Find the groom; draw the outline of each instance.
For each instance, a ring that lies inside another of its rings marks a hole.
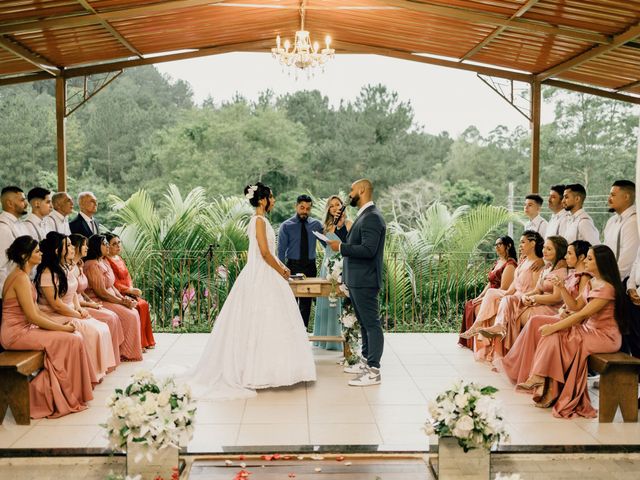
[[[350,230],[345,243],[335,239],[328,242],[332,249],[341,253],[344,258],[344,278],[356,316],[360,323],[362,336],[362,357],[359,363],[345,368],[345,372],[359,375],[348,383],[352,386],[368,386],[381,383],[380,360],[383,352],[384,340],[379,311],[378,294],[382,284],[383,259],[386,225],[381,213],[373,203],[373,184],[368,180],[362,179],[352,183],[350,195],[350,205],[359,208],[357,217]]]

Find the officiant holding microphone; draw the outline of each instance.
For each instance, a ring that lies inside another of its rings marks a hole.
[[[310,196],[304,194],[297,197],[296,205],[296,214],[282,223],[279,230],[278,239],[278,257],[289,269],[292,274],[301,273],[308,277],[317,277],[316,256],[316,244],[317,238],[312,232],[322,233],[323,227],[319,220],[311,218],[312,200]],[[306,328],[308,326],[313,298],[298,298],[298,306]]]

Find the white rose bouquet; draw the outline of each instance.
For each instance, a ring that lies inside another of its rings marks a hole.
[[[347,364],[351,365],[358,362],[360,358],[358,354],[360,350],[360,326],[352,306],[348,300],[344,304],[343,311],[340,320],[342,327],[342,334],[345,341],[349,347],[350,355],[344,360]]]
[[[343,264],[343,260],[341,255],[338,253],[327,259],[327,268],[326,279],[330,281],[332,286],[332,290],[328,298],[329,304],[331,306],[337,306],[337,290],[342,283]]]
[[[133,442],[141,446],[145,456],[150,460],[156,452],[169,446],[179,447],[186,446],[193,435],[196,408],[188,385],[176,385],[172,378],[166,379],[159,385],[153,374],[147,371],[138,371],[131,378],[131,382],[124,390],[116,389],[106,403],[112,412],[103,426],[107,431],[111,449],[124,450],[129,442]]]
[[[483,386],[458,380],[453,387],[437,396],[435,402],[429,402],[429,410],[430,418],[426,424],[425,430],[428,435],[436,434],[440,437],[452,436],[458,439],[459,444],[465,452],[472,448],[483,447],[489,449],[492,445],[508,438],[498,401],[493,396],[498,390],[491,386]]]

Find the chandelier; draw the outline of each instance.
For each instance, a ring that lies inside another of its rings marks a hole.
[[[323,67],[328,60],[334,58],[335,54],[335,50],[330,48],[331,38],[328,34],[325,38],[325,48],[320,49],[319,42],[311,43],[310,34],[304,29],[305,15],[305,6],[306,0],[302,0],[300,6],[300,30],[295,33],[295,41],[292,49],[289,40],[285,40],[283,45],[279,34],[276,38],[276,47],[271,49],[273,57],[284,67],[289,67],[291,71],[295,71],[297,79],[297,70],[305,70],[309,78],[312,72],[318,67]]]

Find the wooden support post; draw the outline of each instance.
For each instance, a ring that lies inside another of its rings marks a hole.
[[[58,191],[66,191],[67,177],[66,139],[65,129],[66,115],[66,79],[62,76],[56,76],[56,117],[57,139],[57,162],[58,184]]]
[[[541,82],[535,79],[531,84],[531,130],[532,134],[531,139],[531,161],[530,184],[530,193],[539,193],[540,153],[541,100]]]

